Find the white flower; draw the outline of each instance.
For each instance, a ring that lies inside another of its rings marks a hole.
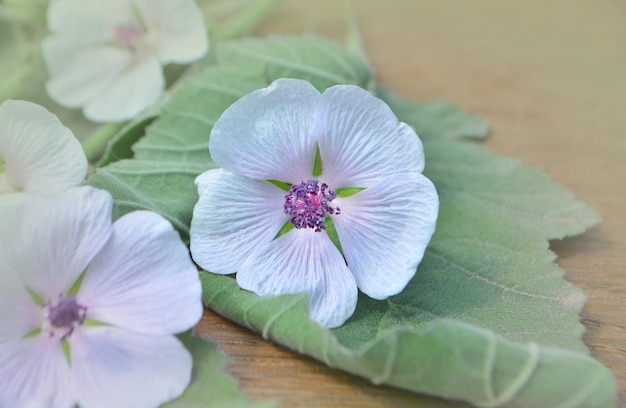
[[[168,222],[155,213],[140,211],[125,215],[113,224],[111,220],[112,197],[106,192],[88,187],[77,187],[58,195],[43,197],[36,194],[15,195],[20,205],[3,205],[0,215],[0,401],[3,407],[19,408],[26,407],[70,408],[77,404],[83,408],[155,407],[180,395],[189,383],[192,365],[190,354],[173,334],[186,331],[198,322],[202,314],[201,289],[196,269],[191,261],[186,247]]]
[[[424,167],[423,146],[413,130],[398,120],[385,103],[356,86],[334,86],[321,94],[306,81],[283,79],[242,98],[225,111],[213,128],[209,146],[212,158],[223,168],[202,173],[196,180],[200,198],[195,208],[191,225],[191,249],[194,260],[206,270],[220,274],[237,273],[237,281],[241,287],[262,296],[304,292],[310,293],[310,318],[326,327],[336,327],[344,323],[356,309],[357,288],[372,298],[383,299],[400,292],[414,275],[435,227],[438,209],[438,197],[433,184],[421,174]],[[331,240],[335,228],[343,254]]]
[[[155,104],[164,90],[165,82],[161,66],[170,63],[185,64],[197,60],[208,52],[208,37],[201,12],[193,0],[56,0],[49,5],[47,18],[49,28],[52,34],[43,41],[43,54],[51,78],[45,87],[53,100],[68,108],[82,108],[85,117],[98,122],[114,122],[130,119]]]
[[[87,160],[80,144],[69,129],[63,126],[58,118],[41,106],[26,101],[6,100],[0,106],[0,194],[16,192],[36,192],[50,194],[62,192],[81,183],[87,174]]]

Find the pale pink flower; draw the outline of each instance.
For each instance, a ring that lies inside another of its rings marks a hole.
[[[191,253],[197,264],[211,272],[221,274],[237,273],[236,279],[241,287],[262,296],[301,293],[310,293],[310,317],[324,327],[339,327],[353,314],[357,301],[357,288],[372,298],[383,299],[401,292],[414,275],[435,228],[438,209],[438,196],[432,183],[422,175],[424,160],[422,143],[410,127],[400,122],[385,103],[359,87],[347,85],[330,87],[321,95],[308,81],[281,79],[240,99],[224,112],[212,130],[209,148],[213,159],[222,169],[206,171],[196,179],[200,198],[195,208],[191,225]],[[339,242],[334,244],[329,233],[335,228]]]
[[[185,64],[195,61],[206,55],[208,48],[207,32],[201,12],[193,0],[56,0],[49,5],[47,17],[49,30],[53,33],[43,41],[43,54],[50,76],[46,88],[51,98],[64,107],[81,108],[87,118],[97,122],[116,122],[130,119],[154,105],[165,90],[165,81],[162,66],[170,63]]]
[[[155,213],[140,211],[128,214],[111,223],[112,198],[107,192],[89,187],[77,187],[58,195],[42,197],[36,194],[13,195],[13,201],[0,203],[0,339],[0,406],[14,408],[32,407],[71,408],[77,404],[83,408],[127,408],[156,407],[181,395],[191,379],[192,357],[174,334],[188,330],[197,323],[202,314],[201,289],[197,272],[184,245],[170,223]]]

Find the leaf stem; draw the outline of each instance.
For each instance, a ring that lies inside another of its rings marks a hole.
[[[111,123],[103,125],[98,128],[82,143],[85,154],[90,162],[93,162],[99,158],[110,140],[128,123],[126,122],[122,122],[118,123]]]
[[[244,36],[246,34],[262,20],[274,7],[280,0],[263,0],[254,3],[254,6],[249,8],[236,17],[229,23],[215,30],[214,37],[217,40],[225,40],[237,38]]]

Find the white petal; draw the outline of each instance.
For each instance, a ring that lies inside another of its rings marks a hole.
[[[112,198],[108,192],[87,187],[78,187],[61,194],[53,196],[43,196],[32,194],[20,207],[3,208],[0,218],[0,224],[3,228],[0,237],[0,245],[4,250],[3,264],[7,265],[18,273],[25,285],[44,299],[55,299],[61,294],[65,294],[108,239],[112,230],[111,216],[112,206]]]
[[[165,87],[165,82],[161,66],[155,56],[148,56],[144,59],[136,61],[123,72],[111,83],[96,96],[88,101],[83,110],[84,114],[88,119],[98,122],[117,122],[131,119],[143,111],[151,107],[157,102]]]
[[[224,274],[235,273],[252,252],[260,245],[270,242],[277,234],[288,219],[283,210],[285,192],[277,187],[265,181],[254,180],[220,169],[214,169],[201,174],[196,180],[200,197],[194,209],[190,232],[191,251],[194,261],[204,269],[215,273]]]
[[[79,405],[91,408],[146,408],[158,406],[180,396],[190,382],[192,365],[191,355],[174,336],[151,336],[134,333],[112,327],[90,327],[75,333],[70,339],[72,366],[72,378]]]
[[[56,37],[47,37],[42,44],[42,52],[51,78],[46,84],[46,89],[49,95],[54,101],[67,108],[78,108],[109,89],[110,85],[131,63],[133,57],[128,50],[107,45],[100,45],[86,46],[76,44],[69,40]]]
[[[296,184],[312,178],[312,174],[316,148],[316,142],[310,135],[320,94],[312,85],[305,81],[290,79],[279,79],[266,88],[255,91],[242,98],[229,107],[218,120],[211,133],[209,148],[214,161],[227,170],[253,179],[276,180]]]
[[[64,126],[57,117],[41,106],[25,101],[7,100],[0,105],[0,161],[4,159],[6,167],[6,184],[14,190],[22,190],[27,192],[58,193],[80,184],[85,178],[87,171],[87,160],[80,144],[69,129]]]
[[[344,259],[329,238],[325,231],[318,232],[308,229],[295,229],[273,241],[269,245],[261,247],[243,264],[237,275],[237,281],[241,287],[262,296],[302,293],[310,293],[310,318],[324,327],[333,328],[342,325],[354,312],[357,301],[357,289],[353,276],[347,268]]]
[[[201,287],[197,270],[190,258],[187,248],[169,222],[156,213],[144,211],[136,211],[122,217],[113,224],[113,235],[91,263],[80,288],[77,298],[80,304],[87,305],[89,318],[134,331],[149,334],[165,334],[178,333],[191,328],[198,322],[202,314]]]
[[[328,88],[322,96],[315,128],[313,133],[319,144],[323,168],[322,178],[334,189],[346,187],[367,187],[376,183],[380,178],[405,174],[409,172],[422,173],[424,165],[424,160],[422,143],[413,131],[405,123],[400,123],[394,114],[384,102],[358,87],[350,85],[341,85]]]
[[[75,43],[89,43],[113,41],[115,27],[121,24],[134,22],[132,3],[128,0],[107,0],[104,8],[101,0],[55,0],[50,2],[47,12],[47,21],[49,30]]]
[[[69,368],[58,339],[43,335],[39,335],[19,342],[0,344],[0,402],[9,402],[1,407],[26,407],[69,408],[74,405],[75,400],[71,390]]]
[[[22,339],[26,335],[43,324],[44,319],[42,307],[36,304],[19,279],[17,275],[18,271],[14,270],[13,266],[5,263],[4,260],[7,255],[4,247],[0,247],[0,343],[10,341],[17,341]]]
[[[179,63],[188,63],[199,59],[208,52],[208,35],[201,12],[194,0],[140,0],[136,3],[149,30],[156,33],[156,46],[159,59],[163,64],[172,62]]]
[[[400,292],[414,275],[434,231],[438,212],[438,197],[434,186],[426,177],[419,175],[405,176],[402,180],[385,179],[376,185],[347,198],[336,200],[342,214],[332,216],[349,267],[355,277],[359,289],[372,298],[383,299]]]

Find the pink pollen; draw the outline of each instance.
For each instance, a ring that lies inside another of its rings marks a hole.
[[[311,228],[318,232],[326,228],[325,221],[328,214],[340,215],[340,209],[337,207],[332,207],[329,203],[336,197],[336,193],[330,189],[326,183],[319,185],[317,180],[308,180],[292,186],[288,195],[285,196],[284,212],[290,216],[290,221],[297,229],[307,228]]]
[[[141,40],[143,36],[143,32],[135,26],[131,24],[124,24],[117,26],[115,32],[115,39],[116,43],[120,46],[134,51],[137,47],[137,43]]]

